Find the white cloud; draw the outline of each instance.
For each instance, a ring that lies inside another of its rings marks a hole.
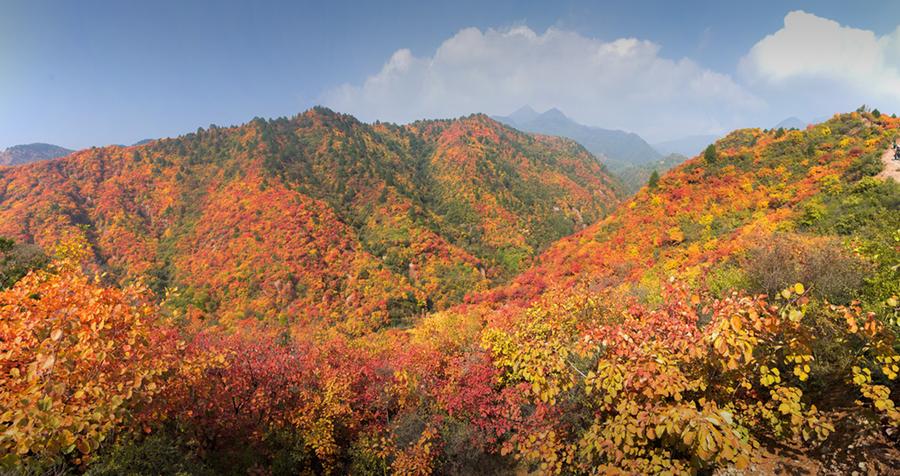
[[[423,118],[452,117],[478,112],[506,114],[526,104],[542,109],[558,107],[581,123],[633,130],[654,139],[717,131],[743,124],[741,118],[761,107],[762,102],[726,75],[706,69],[689,59],[672,60],[660,56],[660,46],[649,41],[632,38],[604,41],[569,31],[552,28],[540,35],[524,25],[504,30],[467,28],[448,39],[430,56],[416,57],[407,48],[396,51],[378,72],[359,84],[346,84],[325,93],[321,99],[324,104],[337,110],[354,114],[363,119],[402,122]]]
[[[751,81],[762,87],[782,88],[786,90],[799,90],[806,84],[817,90],[827,83],[833,92],[838,92],[841,96],[871,101],[887,101],[889,106],[898,107],[900,103],[900,26],[891,34],[879,37],[874,32],[841,25],[834,21],[801,11],[792,11],[785,16],[783,28],[759,41],[741,61],[741,69]]]

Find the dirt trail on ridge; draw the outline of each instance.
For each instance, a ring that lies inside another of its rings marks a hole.
[[[893,147],[889,147],[881,156],[881,160],[884,165],[884,170],[876,177],[883,178],[890,178],[899,183],[900,183],[900,161],[894,159]]]

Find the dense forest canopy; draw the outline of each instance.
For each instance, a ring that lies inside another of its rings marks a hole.
[[[200,129],[194,134],[133,147],[109,147],[82,151],[61,160],[0,170],[0,234],[49,249],[66,233],[81,233],[89,244],[93,265],[113,282],[125,283],[142,276],[160,298],[169,289],[178,288],[177,305],[193,318],[230,322],[248,319],[316,325],[323,320],[360,333],[389,325],[408,325],[414,316],[458,303],[466,293],[503,282],[527,267],[533,257],[554,241],[595,221],[619,203],[619,187],[584,149],[569,140],[518,133],[480,114],[453,121],[421,121],[405,126],[367,124],[320,107],[290,119],[256,120],[241,127]]]

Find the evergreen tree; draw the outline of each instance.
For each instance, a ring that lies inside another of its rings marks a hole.
[[[704,151],[704,159],[707,164],[714,164],[718,158],[716,149],[714,144],[710,144]]]
[[[650,176],[648,183],[648,187],[652,190],[656,189],[658,188],[659,180],[659,175],[658,173],[655,169]]]

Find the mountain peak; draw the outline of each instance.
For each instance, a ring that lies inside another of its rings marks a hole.
[[[789,129],[804,129],[808,123],[795,116],[791,116],[783,120],[777,124],[772,128],[776,129],[780,128]]]
[[[514,122],[519,123],[529,122],[537,118],[540,115],[529,105],[525,105],[506,117]]]
[[[563,120],[570,121],[572,120],[567,116],[560,110],[554,107],[554,108],[549,109],[540,115],[541,119]]]
[[[0,165],[19,165],[36,161],[51,159],[67,155],[73,152],[72,150],[46,143],[32,143],[12,146],[4,150],[0,150]]]

